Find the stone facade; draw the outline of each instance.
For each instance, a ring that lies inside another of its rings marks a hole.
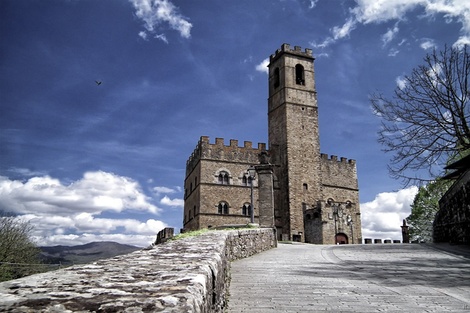
[[[362,238],[356,166],[355,161],[344,158],[330,157],[320,153],[317,94],[315,84],[314,59],[310,48],[302,51],[300,47],[291,48],[287,43],[270,56],[269,73],[268,121],[269,151],[263,143],[258,144],[258,149],[252,148],[251,142],[245,142],[245,147],[238,147],[237,140],[230,140],[230,146],[224,146],[223,139],[217,138],[215,144],[210,144],[208,137],[202,137],[187,163],[185,185],[184,231],[230,224],[245,224],[249,222],[246,208],[250,201],[250,182],[245,175],[249,166],[259,164],[258,156],[264,151],[269,154],[273,172],[274,225],[277,230],[278,239],[323,244],[346,243],[362,243]],[[266,203],[265,199],[258,199],[257,180],[254,180],[254,202],[255,222],[259,221],[259,207],[261,202]],[[223,209],[226,203],[229,210]]]
[[[276,247],[277,244],[273,229],[252,229],[250,230],[215,231],[196,236],[167,242],[152,248],[84,265],[79,265],[51,272],[43,273],[0,283],[0,311],[14,313],[37,312],[166,312],[183,313],[192,312],[197,313],[224,312],[227,305],[227,295],[230,278],[230,269],[231,261],[243,258]]]
[[[251,180],[246,172],[250,165],[258,163],[258,156],[262,151],[266,151],[265,143],[259,143],[257,148],[253,148],[251,142],[245,141],[244,146],[240,147],[237,140],[230,140],[230,145],[225,147],[223,138],[216,138],[215,144],[211,144],[208,137],[202,136],[196,148],[187,162],[186,170],[184,218],[183,222],[184,230],[192,230],[215,227],[230,224],[246,224],[250,222],[250,209]],[[258,199],[257,188],[254,189],[254,199]],[[258,219],[258,214],[255,205],[255,223]],[[257,187],[257,180],[252,183]]]

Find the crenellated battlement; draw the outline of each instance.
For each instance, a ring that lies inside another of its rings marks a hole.
[[[186,175],[188,175],[194,168],[200,159],[208,159],[232,162],[238,162],[256,164],[258,163],[258,156],[262,151],[266,151],[266,143],[258,143],[257,148],[254,148],[251,141],[244,141],[244,146],[239,146],[238,140],[230,139],[229,145],[225,145],[225,141],[224,138],[215,138],[215,143],[210,143],[210,140],[208,136],[201,136],[199,141],[196,147],[186,163]]]
[[[275,53],[270,56],[270,62],[272,62],[278,58],[283,54],[286,53],[294,55],[296,55],[313,59],[313,56],[312,49],[311,49],[306,48],[303,52],[300,46],[294,46],[294,50],[290,48],[290,44],[284,43],[279,50],[278,48]]]
[[[356,165],[356,160],[352,159],[348,159],[344,157],[340,157],[339,161],[337,155],[333,155],[329,156],[328,154],[321,153],[321,159],[325,161],[336,162],[340,163]]]
[[[352,159],[348,159],[344,157],[339,158],[334,155],[321,154],[321,167],[322,183],[324,186],[327,185],[334,188],[339,188],[358,189],[357,176],[356,165],[356,161]]]

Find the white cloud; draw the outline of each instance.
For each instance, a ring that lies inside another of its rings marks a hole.
[[[148,40],[148,37],[146,32],[144,31],[140,31],[138,34],[139,36],[145,40]]]
[[[310,0],[310,2],[309,9],[313,9],[316,5],[319,0]]]
[[[82,179],[68,185],[64,185],[58,180],[47,176],[33,177],[25,182],[10,179],[0,176],[0,206],[5,211],[9,211],[21,214],[40,212],[62,215],[78,212],[88,212],[98,214],[104,211],[120,212],[127,209],[149,212],[154,214],[158,214],[159,208],[149,202],[150,198],[143,194],[138,183],[129,178],[99,171],[85,173]]]
[[[349,36],[350,32],[355,29],[356,23],[356,22],[353,18],[349,18],[343,26],[339,27],[337,26],[333,27],[332,31],[331,31],[333,34],[333,39],[336,40],[341,39],[345,37]]]
[[[159,34],[155,35],[155,38],[159,39],[168,44],[169,43],[165,35],[166,34]]]
[[[355,29],[357,24],[361,24],[366,25],[372,23],[378,24],[394,20],[401,21],[406,18],[407,13],[418,7],[424,8],[425,13],[425,17],[433,18],[437,15],[443,15],[447,22],[455,21],[462,24],[461,30],[462,34],[457,40],[454,45],[461,45],[470,42],[470,1],[464,0],[356,0],[356,6],[350,9],[350,15],[342,26],[334,26],[331,31],[332,35],[319,44],[311,44],[315,47],[325,47],[340,39],[347,37]],[[390,34],[388,31],[382,39],[385,43],[391,40],[394,30],[392,29]]]
[[[162,186],[157,186],[152,189],[156,194],[157,196],[163,194],[170,194],[178,192],[179,191],[175,189]]]
[[[184,206],[184,201],[183,199],[179,199],[175,198],[176,199],[171,199],[167,196],[163,196],[165,197],[160,200],[160,202],[161,204],[174,207],[179,207],[183,208]]]
[[[470,46],[470,35],[466,36],[461,36],[453,45],[453,47],[461,48],[466,45],[469,46]],[[470,13],[469,14],[470,16]]]
[[[396,82],[397,86],[401,89],[404,89],[406,87],[406,83],[407,84],[405,79],[401,76],[396,78]]]
[[[399,31],[397,24],[395,24],[395,26],[387,31],[382,37],[383,46],[385,46],[395,38]]]
[[[388,56],[392,56],[393,57],[397,55],[400,51],[400,50],[393,48],[389,50]]]
[[[429,39],[425,38],[427,39],[423,39],[422,43],[420,45],[421,48],[425,50],[427,50],[431,49],[436,48],[436,44],[433,39]]]
[[[147,238],[145,241],[140,242],[139,246],[145,246],[151,243],[147,239],[154,236],[166,226],[163,222],[153,219],[142,221],[126,217],[128,210],[154,214],[160,213],[160,209],[150,202],[151,199],[142,192],[139,183],[129,178],[100,171],[85,173],[82,179],[66,185],[55,179],[48,176],[33,177],[26,181],[11,180],[5,177],[0,176],[0,207],[2,211],[16,213],[21,218],[29,221],[34,228],[34,236],[39,245],[66,244],[71,240],[75,244],[90,242],[90,238],[94,236],[98,240],[115,237],[122,243],[137,244],[137,238]],[[104,218],[99,215],[106,213],[119,213],[118,218]]]
[[[269,58],[265,58],[260,64],[256,65],[256,67],[255,69],[260,72],[264,72],[264,73],[268,74],[268,68],[269,62]]]
[[[411,186],[411,187],[394,192],[386,192],[378,194],[374,200],[366,203],[361,204],[361,217],[363,238],[384,239],[402,239],[401,230],[402,221],[411,214],[411,205],[418,190],[417,186]]]
[[[176,7],[168,0],[129,0],[133,5],[136,11],[135,13],[137,17],[143,20],[146,32],[140,32],[138,35],[145,39],[147,38],[147,32],[151,33],[155,33],[155,29],[159,24],[168,23],[171,29],[178,31],[182,37],[187,38],[191,36],[190,32],[193,25],[185,19],[178,11]],[[167,42],[165,34],[161,34],[154,37]]]
[[[131,244],[141,246],[146,246],[152,242],[147,240],[136,243],[135,238],[150,237],[154,238],[159,231],[167,226],[164,222],[153,219],[149,219],[143,222],[135,219],[121,218],[114,218],[116,219],[94,217],[92,214],[84,212],[69,216],[59,216],[48,214],[28,214],[19,216],[18,218],[27,221],[34,227],[33,232],[33,237],[38,245],[44,246],[61,244],[65,245],[69,244],[69,240],[73,239],[73,245],[90,242],[90,235],[99,238],[104,238],[117,237],[120,243]],[[106,239],[96,239],[95,241],[108,240]]]

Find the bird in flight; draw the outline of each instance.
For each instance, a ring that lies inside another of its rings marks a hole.
[[[102,81],[96,81],[95,79],[95,82],[98,86],[102,84]]]

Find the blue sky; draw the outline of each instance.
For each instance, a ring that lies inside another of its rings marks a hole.
[[[364,237],[401,239],[400,222],[411,212],[409,206],[417,189],[413,186],[406,188],[388,176],[387,167],[391,155],[384,154],[376,140],[380,121],[372,113],[368,99],[370,94],[378,90],[389,96],[403,76],[422,63],[423,57],[434,48],[470,43],[470,2],[463,0],[320,0],[247,1],[114,0],[103,1],[81,0],[2,0],[0,8],[0,210],[16,213],[33,224],[35,238],[40,245],[77,244],[100,240],[110,240],[142,246],[150,244],[160,229],[167,226],[182,227],[183,187],[186,161],[201,135],[210,136],[212,142],[218,137],[242,141],[267,142],[267,88],[266,59],[284,43],[313,49],[319,105],[321,152],[354,159],[357,163]]]

